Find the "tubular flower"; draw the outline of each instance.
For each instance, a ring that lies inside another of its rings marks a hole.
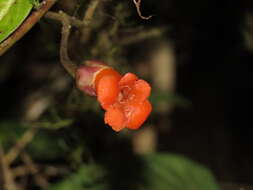
[[[150,85],[146,81],[139,79],[135,74],[131,73],[126,73],[125,75],[121,76],[118,72],[102,63],[95,61],[88,61],[86,65],[79,68],[76,75],[77,79],[77,85],[79,89],[91,95],[97,96],[98,101],[102,107],[105,111],[104,121],[116,131],[119,131],[125,128],[132,129],[138,129],[142,125],[149,115],[152,109],[150,102],[146,99],[150,96],[151,89]]]

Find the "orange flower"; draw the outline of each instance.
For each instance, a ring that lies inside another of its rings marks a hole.
[[[105,123],[111,126],[114,131],[119,131],[125,128],[132,129],[138,129],[142,125],[149,115],[152,109],[150,102],[146,99],[150,96],[151,89],[150,85],[144,80],[140,79],[134,74],[128,73],[123,76],[121,76],[118,72],[102,63],[100,68],[92,69],[96,71],[93,74],[93,78],[88,80],[87,78],[84,80],[81,74],[84,73],[83,69],[86,68],[87,71],[87,66],[77,73],[78,84],[80,89],[84,89],[85,84],[79,81],[89,81],[89,85],[85,85],[87,90],[87,86],[93,90],[91,95],[96,95],[99,102],[102,107],[106,111],[104,119]],[[93,63],[97,63],[92,66],[97,67],[98,62]],[[90,67],[91,66],[90,62],[89,63]],[[92,70],[91,68],[88,69]]]

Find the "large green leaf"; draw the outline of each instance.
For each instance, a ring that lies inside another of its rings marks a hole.
[[[168,154],[154,154],[148,155],[143,157],[147,167],[144,167],[144,175],[145,183],[143,184],[145,190],[163,189],[178,190],[218,190],[219,188],[209,170],[202,166],[184,157],[178,155]]]
[[[2,19],[8,12],[10,8],[15,2],[15,0],[3,0],[1,1],[0,2],[0,20],[2,20]]]
[[[29,0],[0,0],[0,43],[9,36],[12,32],[16,30],[21,23],[22,25],[22,23],[28,15],[32,9],[33,5],[33,1]]]

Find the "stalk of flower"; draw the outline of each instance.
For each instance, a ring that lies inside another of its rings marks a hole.
[[[76,78],[77,86],[80,90],[89,95],[97,96],[97,99],[101,106],[105,111],[104,121],[114,130],[118,132],[125,128],[132,129],[134,130],[139,128],[145,121],[151,112],[152,106],[147,98],[150,96],[151,88],[149,84],[144,80],[138,78],[135,74],[131,73],[127,73],[123,76],[115,70],[104,63],[96,61],[87,61],[86,64],[78,68],[76,74]]]

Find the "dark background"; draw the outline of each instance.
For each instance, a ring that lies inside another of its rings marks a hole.
[[[166,1],[166,5],[158,6],[159,11],[164,22],[173,28],[172,36],[176,39],[178,67],[177,68],[177,92],[183,95],[191,100],[193,106],[189,109],[184,111],[180,110],[175,111],[172,117],[175,125],[168,139],[164,133],[160,141],[160,149],[164,151],[173,151],[182,153],[209,166],[220,180],[227,181],[234,181],[242,183],[252,183],[252,172],[253,166],[251,162],[253,157],[252,148],[253,143],[252,132],[252,80],[253,62],[252,52],[245,47],[244,42],[243,30],[248,30],[245,22],[246,18],[246,14],[252,11],[252,1],[207,1],[184,1]]]

